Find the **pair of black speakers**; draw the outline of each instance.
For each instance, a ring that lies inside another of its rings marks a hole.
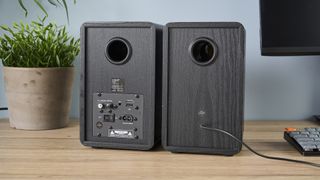
[[[93,147],[145,150],[149,150],[160,141],[165,149],[174,152],[182,152],[233,155],[241,150],[241,145],[230,137],[224,134],[203,129],[200,125],[222,129],[242,140],[243,131],[245,52],[245,31],[241,23],[229,22],[196,22],[190,23],[184,22],[172,23],[162,26],[147,22],[124,22],[114,23],[93,22],[84,24],[81,29],[81,60],[80,135],[82,144]]]

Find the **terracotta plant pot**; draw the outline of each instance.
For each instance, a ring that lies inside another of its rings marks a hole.
[[[58,68],[27,68],[5,67],[3,69],[4,74],[5,88],[8,104],[10,125],[12,128],[29,130],[40,130],[60,128],[65,127],[68,123],[74,73],[74,67]]]

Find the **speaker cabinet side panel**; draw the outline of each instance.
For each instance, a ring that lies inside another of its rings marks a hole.
[[[79,106],[80,114],[80,140],[83,145],[87,145],[86,134],[86,128],[85,119],[86,115],[85,111],[86,107],[85,96],[85,71],[86,71],[85,67],[85,63],[86,41],[85,36],[86,38],[86,26],[87,25],[83,24],[80,29],[80,44],[81,48],[80,59],[81,59],[80,66],[81,71],[80,78],[80,102]]]
[[[167,144],[168,134],[168,53],[169,49],[168,36],[169,36],[168,32],[168,28],[166,25],[163,29],[163,52],[162,75],[162,121],[161,138],[161,142],[164,149],[169,150],[168,143]]]
[[[162,44],[163,36],[163,26],[157,25],[156,28],[156,70],[155,68],[156,73],[156,77],[155,82],[156,80],[155,95],[155,101],[156,105],[155,110],[155,143],[160,142],[161,140],[161,132],[162,112],[162,70],[163,64],[162,66],[163,60],[163,42]]]

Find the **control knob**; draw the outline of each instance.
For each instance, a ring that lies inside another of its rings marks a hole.
[[[116,109],[118,106],[112,103],[107,103],[106,106],[106,108],[111,109]]]

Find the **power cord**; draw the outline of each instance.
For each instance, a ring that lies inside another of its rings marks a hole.
[[[269,156],[259,153],[251,148],[251,147],[241,140],[236,137],[230,133],[226,131],[221,129],[208,127],[202,124],[200,124],[200,128],[206,130],[218,132],[222,133],[226,135],[227,135],[232,138],[240,144],[242,144],[244,146],[253,153],[261,157],[268,159],[284,161],[290,162],[299,163],[316,167],[320,168],[320,164],[315,163],[306,161],[291,159],[287,158],[283,158],[279,157]]]
[[[6,107],[0,107],[0,111],[8,110],[8,108]]]

